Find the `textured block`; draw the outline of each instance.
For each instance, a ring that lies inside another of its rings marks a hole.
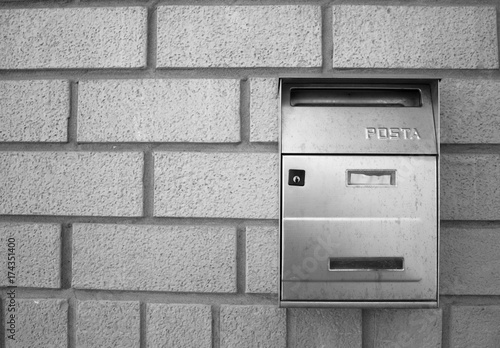
[[[111,301],[78,301],[76,321],[76,346],[90,348],[113,347],[135,348],[139,347],[140,339],[140,323],[139,302]]]
[[[441,218],[445,220],[498,220],[500,217],[500,155],[477,155],[447,154],[442,156],[441,167]]]
[[[165,291],[188,292],[236,292],[236,230],[231,227],[193,226],[166,226],[128,225],[75,224],[73,228],[73,284],[75,288],[91,289]]]
[[[66,68],[125,68],[142,67],[146,66],[147,9],[140,7],[97,7],[91,8],[12,9],[0,11],[0,31],[2,35],[0,42],[0,69],[43,69]]]
[[[366,325],[368,329],[363,339],[367,346],[375,348],[400,347],[441,348],[442,324],[442,314],[440,309],[425,309],[417,310],[403,309],[401,310],[369,310],[367,313],[367,320]]]
[[[290,319],[289,330],[293,333],[289,340],[289,348],[316,347],[337,347],[362,348],[362,338],[361,325],[362,319],[361,310],[357,309],[307,309],[291,308],[288,313]]]
[[[159,6],[157,15],[158,27],[157,67],[320,67],[322,63],[321,52],[321,14],[319,6]]]
[[[441,103],[441,143],[500,143],[500,101],[500,82],[488,80],[472,80],[444,79],[441,83],[440,93]]]
[[[451,309],[451,314],[450,347],[457,348],[494,348],[498,347],[500,337],[499,333],[500,311],[500,306],[453,306]]]
[[[155,216],[196,217],[255,218],[270,219],[276,219],[278,215],[278,159],[276,154],[266,153],[198,153],[156,152],[154,156],[155,168]]]
[[[220,311],[220,348],[231,348],[235,347],[242,348],[251,348],[255,347],[266,348],[284,348],[286,345],[286,310],[271,306],[240,306],[222,305]]]
[[[279,80],[275,78],[252,78],[250,82],[250,142],[278,142],[278,127],[279,105],[280,101],[279,96],[278,84]]]
[[[339,68],[402,68],[459,69],[498,69],[498,51],[495,7],[451,6],[443,7],[431,6],[347,6],[333,6],[333,66]]]
[[[78,116],[78,140],[83,142],[240,142],[239,87],[239,80],[222,79],[218,80],[198,79],[175,79],[173,80],[110,80],[86,81],[80,82]]]
[[[275,227],[248,227],[246,230],[246,293],[277,293],[278,289],[278,281],[277,277],[278,273],[278,229]]]
[[[55,80],[33,80],[31,81],[0,81],[0,141],[11,142],[67,142],[67,129],[69,114],[69,85],[67,81]]]
[[[1,152],[0,160],[0,214],[106,216],[140,216],[142,212],[143,201],[142,200],[143,154],[122,152],[118,153],[92,152]]]
[[[6,260],[0,263],[0,271],[2,275],[0,282],[0,286],[4,286],[15,285],[19,287],[60,288],[61,225],[55,224],[6,223],[0,223],[0,260]],[[13,244],[14,263],[15,283],[11,285],[7,277],[8,265],[7,261],[9,252],[7,247],[12,237],[14,239]]]
[[[66,300],[46,300],[16,299],[15,326],[15,340],[7,338],[10,332],[6,331],[5,341],[7,348],[44,348],[48,347],[55,348],[67,348],[67,328],[68,306]],[[11,327],[9,323],[11,312],[7,312],[4,306],[4,319],[6,330]]]
[[[500,265],[500,259],[498,255],[500,248],[500,229],[496,228],[449,228],[445,227],[441,229],[440,290],[441,294],[464,295],[500,295],[500,279],[497,275]]]
[[[147,304],[146,331],[148,348],[165,347],[187,347],[212,348],[212,322],[211,307],[207,305],[160,304]]]

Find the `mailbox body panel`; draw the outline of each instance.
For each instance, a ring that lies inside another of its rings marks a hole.
[[[280,231],[279,304],[283,307],[344,307],[429,308],[438,306],[439,288],[439,79],[433,78],[383,77],[371,78],[359,77],[353,78],[286,78],[280,80]]]
[[[298,156],[290,155],[282,158],[282,190],[283,194],[282,217],[282,300],[334,301],[339,299],[357,301],[403,300],[407,299],[437,301],[437,212],[435,203],[437,199],[437,165],[435,156],[349,156],[345,155],[319,156]],[[351,259],[356,267],[356,260],[374,260],[375,264],[381,258],[403,259],[402,265],[395,269],[331,269],[329,263],[331,259]],[[370,182],[348,182],[350,172],[363,173],[393,173],[395,181],[374,185]],[[288,175],[291,168],[305,170],[305,186],[288,186]]]

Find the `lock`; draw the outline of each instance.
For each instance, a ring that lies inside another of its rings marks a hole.
[[[305,172],[304,170],[290,169],[288,175],[289,179],[288,181],[288,185],[293,186],[304,186],[305,184]]]
[[[354,307],[429,308],[438,306],[439,178],[439,79],[423,77],[395,77],[373,78],[356,76],[337,78],[280,78],[281,109],[279,118],[280,144],[280,219],[279,306],[284,307]]]

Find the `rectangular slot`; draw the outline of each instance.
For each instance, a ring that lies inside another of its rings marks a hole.
[[[396,186],[396,170],[347,170],[347,186]]]
[[[421,92],[417,89],[387,89],[353,88],[346,89],[324,88],[292,88],[290,92],[290,105],[295,107],[300,106],[317,106],[356,107],[421,107]]]
[[[329,258],[329,271],[379,271],[381,270],[386,271],[404,271],[404,258],[400,257],[363,257],[359,258]]]

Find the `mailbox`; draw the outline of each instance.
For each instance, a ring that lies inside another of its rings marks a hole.
[[[313,307],[331,306],[350,307],[438,307],[439,197],[439,80],[434,78],[384,78],[280,78],[281,109],[280,114],[280,279],[279,300],[282,307],[294,306]]]

